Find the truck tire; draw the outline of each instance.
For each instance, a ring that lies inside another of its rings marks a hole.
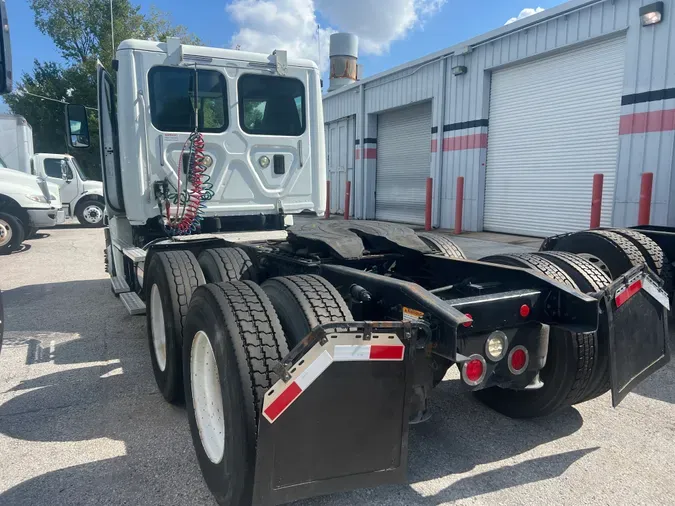
[[[8,254],[20,247],[25,238],[25,230],[23,225],[19,219],[12,215],[5,213],[0,213],[0,255]]]
[[[673,289],[673,278],[672,265],[662,249],[657,243],[647,236],[635,230],[629,229],[616,229],[612,231],[625,237],[633,243],[643,255],[650,269],[660,276],[664,283],[663,289],[672,297]]]
[[[257,273],[248,254],[241,248],[234,247],[230,248],[219,248],[207,249],[201,252],[198,258],[199,263],[207,283],[215,283],[224,281],[247,280],[251,280],[255,282],[257,279]]]
[[[325,279],[316,275],[293,275],[295,276],[277,277],[269,279],[262,284],[262,288],[266,293],[275,309],[286,337],[289,348],[293,348],[315,327],[326,323],[352,321],[353,317],[343,298],[335,288]]]
[[[183,399],[183,390],[181,352],[183,328],[191,296],[198,286],[204,284],[204,276],[194,255],[188,251],[162,251],[154,254],[151,258],[145,281],[147,289],[146,295],[147,307],[146,313],[148,338],[153,371],[158,388],[166,400],[171,403],[180,403]]]
[[[588,230],[564,236],[554,242],[552,249],[558,251],[565,251],[578,254],[595,264],[608,274],[612,279],[616,279],[632,268],[645,263],[645,258],[631,241],[618,233],[605,230]]]
[[[416,233],[420,239],[435,252],[439,253],[449,258],[466,259],[466,257],[461,249],[447,236],[440,234],[421,232]]]
[[[91,228],[102,227],[104,224],[104,215],[105,209],[103,203],[97,200],[86,200],[86,201],[78,203],[76,212],[76,216],[80,224],[86,227]]]
[[[494,255],[482,258],[481,261],[530,269],[538,271],[550,278],[564,284],[577,289],[577,285],[567,273],[552,261],[546,258],[540,257],[530,253],[512,253],[506,254]]]
[[[546,257],[560,265],[575,281],[582,292],[597,292],[607,287],[611,282],[610,277],[596,265],[575,254],[564,252],[552,251],[554,252],[540,252],[535,254]],[[596,334],[594,352],[594,362],[592,376],[585,390],[576,403],[584,402],[603,394],[608,391],[610,386],[609,357],[608,353],[602,353],[601,350],[609,350],[609,343],[605,342],[607,336],[602,332]]]
[[[496,411],[512,418],[531,418],[544,416],[579,402],[588,388],[593,377],[597,339],[595,333],[573,333],[557,327],[551,327],[548,352],[546,363],[539,376],[545,385],[537,390],[511,390],[494,387],[474,392],[475,396],[482,402]],[[531,254],[508,254],[491,256],[480,260],[496,263],[530,268],[541,272],[550,278],[574,288],[578,288],[566,271],[547,258]]]
[[[25,240],[32,239],[35,237],[38,231],[38,228],[34,227],[29,227],[25,229]]]
[[[282,330],[272,305],[260,287],[250,281],[233,281],[207,285],[197,288],[191,300],[186,319],[182,351],[184,370],[184,387],[189,425],[196,454],[205,482],[220,505],[234,506],[251,505],[256,455],[258,418],[265,392],[279,379],[273,369],[288,352]]]
[[[533,254],[546,258],[557,265],[567,273],[572,279],[577,286],[579,290],[585,293],[601,291],[612,282],[609,276],[595,264],[575,254],[561,251],[553,251],[549,252],[538,252]]]

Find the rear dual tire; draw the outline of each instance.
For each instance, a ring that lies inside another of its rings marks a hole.
[[[150,353],[154,375],[157,385],[165,400],[171,403],[181,403],[183,399],[182,357],[181,352],[183,336],[183,329],[191,297],[198,286],[204,284],[204,277],[195,256],[189,251],[156,252],[151,258],[146,276],[147,295],[146,318]]]
[[[205,481],[219,504],[230,506],[251,504],[255,466],[258,419],[265,392],[279,379],[273,368],[288,352],[282,329],[271,303],[260,287],[249,281],[233,281],[202,286],[196,289],[191,301],[184,329],[183,355],[185,399],[191,433],[198,461]]]
[[[605,381],[608,377],[608,358],[598,352],[604,348],[598,341],[598,333],[573,333],[557,327],[551,327],[546,364],[539,374],[544,386],[536,390],[511,390],[495,387],[475,392],[476,397],[491,408],[507,416],[514,418],[530,418],[544,416],[564,408],[604,393]],[[483,261],[527,268],[536,270],[561,283],[585,292],[600,290],[610,282],[609,278],[600,270],[588,261],[567,253],[536,254],[521,254],[499,255],[484,258]]]

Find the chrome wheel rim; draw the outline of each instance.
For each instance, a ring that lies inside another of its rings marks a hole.
[[[609,269],[605,263],[598,257],[594,255],[587,253],[577,253],[577,255],[587,260],[595,265],[599,268],[611,279],[613,279],[612,275]]]
[[[101,221],[103,217],[103,213],[99,206],[93,205],[88,205],[83,211],[83,216],[85,220],[89,223],[93,224],[97,224]]]
[[[150,306],[151,312],[151,327],[154,352],[157,363],[161,371],[164,371],[166,367],[166,335],[164,321],[163,308],[158,286],[154,284],[151,290]]]
[[[190,373],[191,388],[195,418],[202,447],[209,460],[214,464],[220,463],[223,459],[225,442],[224,431],[224,417],[220,381],[215,355],[209,339],[206,333],[199,330],[195,335],[192,342],[190,360]]]
[[[0,248],[10,243],[13,235],[12,227],[4,220],[0,219]]]

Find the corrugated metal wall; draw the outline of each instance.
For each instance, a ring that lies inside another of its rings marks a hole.
[[[433,124],[436,131],[430,132],[431,163],[429,172],[435,179],[434,225],[450,229],[454,224],[454,197],[457,176],[465,176],[464,229],[481,231],[483,222],[486,153],[489,134],[489,104],[491,71],[514,63],[547,56],[558,51],[610,36],[626,36],[626,54],[620,141],[614,202],[613,224],[617,227],[636,223],[640,172],[655,171],[654,202],[652,212],[652,223],[675,225],[675,180],[672,176],[675,157],[675,35],[675,1],[666,0],[664,21],[657,26],[641,27],[638,11],[647,2],[639,0],[575,0],[505,29],[501,29],[469,42],[473,50],[467,54],[449,56],[440,53],[390,74],[362,82],[366,97],[362,104],[359,84],[324,98],[325,122],[357,114],[357,137],[376,138],[376,113],[430,99],[433,103]],[[373,217],[374,207],[373,162],[357,164],[355,187],[357,218]],[[453,76],[452,68],[461,65],[468,67],[465,75]]]

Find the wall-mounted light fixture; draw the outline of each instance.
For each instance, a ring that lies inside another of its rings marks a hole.
[[[456,67],[452,67],[452,72],[454,76],[459,76],[467,73],[467,67],[465,66],[454,66]]]
[[[660,23],[663,19],[664,5],[664,1],[658,1],[640,8],[639,12],[641,20],[642,26],[647,26],[656,24]]]

